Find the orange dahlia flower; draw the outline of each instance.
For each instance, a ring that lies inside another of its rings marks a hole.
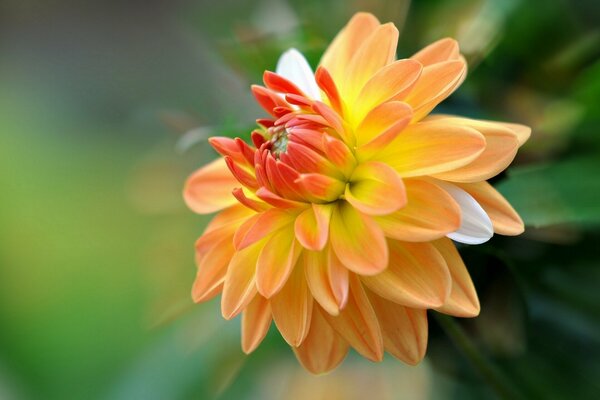
[[[293,48],[282,55],[274,72],[264,72],[264,86],[252,86],[253,95],[271,117],[260,119],[249,144],[238,138],[212,137],[210,143],[222,157],[195,172],[186,183],[184,194],[188,207],[200,214],[218,212],[196,244],[197,276],[191,293],[197,303],[221,294],[222,315],[228,320],[242,313],[242,347],[246,354],[256,349],[273,321],[304,367],[315,374],[331,370],[343,360],[350,346],[369,360],[382,361],[384,350],[408,364],[416,364],[424,357],[428,333],[426,309],[463,317],[477,316],[480,306],[470,277],[452,240],[473,245],[488,241],[494,233],[513,235],[523,232],[523,223],[511,205],[485,181],[506,168],[531,132],[526,126],[443,115],[428,116],[431,110],[453,92],[465,78],[467,67],[455,40],[441,39],[407,59],[395,60],[398,32],[393,23],[382,24],[372,15],[361,12],[353,17],[327,50],[314,74],[302,54]]]

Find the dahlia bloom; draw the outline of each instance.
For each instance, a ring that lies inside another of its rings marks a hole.
[[[516,236],[524,230],[522,221],[512,207],[486,180],[505,170],[531,131],[522,125],[429,114],[432,109],[452,93],[466,77],[466,64],[455,41],[447,38],[434,43],[407,59],[395,60],[398,32],[393,23],[382,24],[371,14],[357,13],[327,49],[315,74],[299,51],[292,49],[282,55],[274,72],[264,72],[264,86],[253,86],[251,91],[270,117],[260,119],[249,144],[238,138],[212,137],[209,142],[222,157],[195,172],[187,182],[183,195],[189,208],[200,214],[218,212],[196,244],[197,277],[191,293],[195,302],[202,302],[221,294],[222,315],[228,320],[242,313],[242,349],[251,353],[265,337],[272,320],[303,366],[314,374],[332,370],[343,360],[350,347],[371,361],[381,361],[385,351],[409,364],[417,364],[425,354],[428,333],[426,309],[463,317],[477,316],[480,308],[474,286],[453,241],[476,245],[490,239],[494,233]]]

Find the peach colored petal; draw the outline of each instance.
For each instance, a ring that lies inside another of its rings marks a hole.
[[[424,117],[436,106],[451,94],[460,84],[466,74],[466,63],[461,59],[438,63],[424,67],[418,81],[408,95],[402,100],[410,104],[414,112],[413,121],[419,121]]]
[[[353,56],[366,39],[380,24],[376,17],[368,13],[356,13],[348,23],[338,34],[325,52],[319,64],[328,69],[339,89],[340,82],[342,84],[346,74],[346,70]]]
[[[294,219],[294,214],[280,209],[273,208],[261,213],[256,214],[242,223],[235,233],[233,240],[234,246],[237,250],[241,250],[260,240],[272,232],[292,223]]]
[[[348,270],[341,266],[329,248],[319,252],[309,251],[303,252],[303,262],[307,282],[312,294],[316,300],[326,312],[332,315],[339,315],[340,309],[345,306],[348,296]]]
[[[450,294],[451,284],[451,277],[443,257],[439,253],[434,246],[428,243],[409,243],[390,240],[388,244],[390,255],[389,267],[378,275],[361,277],[362,282],[376,294],[401,305],[417,308],[433,308],[442,306]]]
[[[406,205],[406,193],[403,182],[396,171],[384,163],[369,161],[359,165],[355,170],[345,191],[345,197],[348,202],[358,210],[363,213],[369,215],[386,215],[398,210]]]
[[[435,174],[455,169],[464,166],[476,159],[485,150],[486,140],[477,130],[464,126],[448,125],[435,121],[425,121],[406,127],[400,135],[383,150],[374,156],[373,160],[385,162],[398,171],[402,177],[409,177]]]
[[[313,298],[306,282],[302,265],[297,265],[282,290],[270,299],[273,314],[273,318],[278,329],[286,341],[290,346],[297,347],[303,342],[309,332],[312,314],[313,302]]]
[[[449,125],[458,125],[467,126],[477,130],[485,137],[486,143],[486,148],[477,158],[470,163],[457,169],[437,174],[436,177],[440,179],[456,182],[475,182],[489,179],[506,169],[513,160],[519,147],[518,137],[512,130],[498,123],[490,121],[483,121],[457,117],[439,117],[435,116],[434,121]]]
[[[294,224],[296,239],[307,249],[318,251],[323,249],[328,241],[329,233],[329,224],[334,205],[330,204],[313,204],[297,216]]]
[[[272,317],[271,314],[271,307],[269,301],[260,295],[256,295],[244,310],[242,314],[242,322],[241,327],[242,335],[241,337],[242,349],[244,353],[249,354],[257,348],[263,340],[267,333],[271,324]]]
[[[257,260],[256,273],[256,285],[260,294],[266,298],[270,298],[281,290],[288,279],[301,253],[301,247],[295,238],[292,225],[281,229],[272,234],[264,246]]]
[[[529,138],[531,134],[531,128],[527,126],[521,124],[502,122],[497,122],[500,124],[509,129],[516,134],[519,142],[519,146],[522,146]]]
[[[332,216],[330,227],[330,242],[336,255],[345,267],[361,275],[374,275],[385,269],[388,262],[388,250],[383,232],[372,218],[357,211],[353,206],[346,202],[338,202]]]
[[[474,317],[478,315],[480,310],[480,306],[477,294],[470,276],[455,246],[450,239],[443,238],[432,243],[444,258],[452,277],[452,288],[449,296],[444,305],[436,309],[437,311],[459,317]]]
[[[392,302],[376,295],[369,296],[381,327],[385,350],[400,360],[410,365],[416,365],[422,360],[426,352],[428,337],[428,329],[427,314],[426,310],[409,308]]]
[[[197,303],[209,300],[221,292],[223,284],[229,263],[234,253],[231,236],[227,236],[218,242],[208,251],[198,255],[197,260],[198,269],[192,290],[192,300]]]
[[[411,59],[418,61],[424,66],[428,66],[434,64],[452,60],[458,60],[460,56],[459,46],[457,41],[451,38],[443,38],[427,46],[411,57]]]
[[[235,204],[223,210],[214,216],[207,226],[204,232],[206,234],[213,230],[229,225],[234,226],[238,226],[245,220],[250,216],[255,214],[255,212],[240,204]]]
[[[389,101],[400,100],[404,98],[415,85],[422,71],[422,66],[418,61],[407,59],[398,60],[382,68],[366,82],[355,102],[353,108],[352,120],[356,124],[360,123],[364,117],[366,115],[377,106]]]
[[[256,263],[266,239],[264,239],[234,254],[229,264],[225,278],[221,303],[221,309],[223,317],[228,320],[239,314],[252,300],[257,292],[255,281]]]
[[[390,142],[396,138],[409,123],[412,117],[412,109],[406,103],[395,101],[391,101],[378,106],[371,111],[358,126],[355,133],[356,137],[357,153],[358,159],[362,161],[385,148]]]
[[[336,201],[343,192],[345,187],[345,183],[337,179],[330,176],[318,173],[307,173],[299,175],[301,176],[293,182],[306,191],[309,201],[319,203]]]
[[[470,183],[456,184],[461,188],[471,195],[478,202],[488,215],[492,222],[493,226],[495,232],[504,235],[512,236],[521,234],[524,230],[524,225],[522,220],[518,214],[506,199],[487,182],[479,182],[477,183]]]
[[[350,293],[347,305],[341,313],[337,316],[332,316],[326,313],[322,314],[330,325],[335,329],[337,333],[349,343],[356,351],[366,358],[372,361],[381,361],[383,357],[383,339],[377,317],[362,285],[355,275],[351,275],[350,280]]]
[[[231,173],[223,158],[219,158],[196,171],[189,177],[185,184],[183,195],[187,206],[193,211],[200,214],[206,214],[214,212],[236,204],[238,202],[232,194],[233,189],[240,186],[240,184]]]
[[[405,207],[391,214],[375,218],[376,221],[383,230],[386,236],[398,240],[410,242],[424,242],[440,238],[451,232],[456,231],[460,226],[461,218],[460,207],[448,193],[433,183],[422,179],[412,178],[404,180],[406,188],[407,203]]]
[[[331,371],[339,365],[347,355],[349,347],[348,343],[335,332],[321,314],[319,307],[314,306],[310,329],[308,335],[299,347],[293,348],[295,355],[304,368],[315,374],[321,374]]]

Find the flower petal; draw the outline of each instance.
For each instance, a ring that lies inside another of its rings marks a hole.
[[[459,59],[460,53],[458,42],[451,38],[443,38],[427,46],[412,56],[411,59],[418,61],[424,66],[427,66],[442,62]]]
[[[198,268],[192,291],[192,295],[193,301],[197,303],[209,300],[221,292],[228,266],[234,253],[234,249],[232,243],[232,236],[230,235],[225,237],[206,252],[198,254],[197,260]]]
[[[294,215],[284,210],[273,208],[257,214],[246,220],[236,231],[233,240],[234,246],[238,251],[262,239],[274,231],[292,223],[294,219]]]
[[[342,266],[332,253],[330,248],[319,252],[309,251],[303,252],[303,261],[307,283],[315,299],[327,313],[334,315],[338,315],[341,309],[345,306],[348,296],[348,270]]]
[[[376,295],[369,296],[381,327],[385,350],[400,360],[410,365],[416,365],[422,360],[426,352],[428,337],[428,331],[427,312],[423,309],[413,309],[394,303]]]
[[[349,347],[348,343],[338,335],[322,316],[318,306],[314,306],[310,329],[307,336],[300,346],[293,348],[295,355],[304,368],[315,374],[321,374],[332,370],[340,364],[347,355]]]
[[[323,249],[328,241],[329,233],[329,225],[334,205],[328,204],[319,204],[313,203],[311,207],[299,214],[295,221],[294,227],[296,237],[301,244],[307,249],[318,251]]]
[[[460,207],[448,193],[433,183],[422,179],[413,178],[405,180],[407,203],[403,208],[391,214],[374,218],[387,237],[402,241],[413,242],[425,242],[444,237],[446,234],[456,231],[460,226],[461,218]]]
[[[270,298],[281,290],[288,279],[301,253],[301,246],[296,240],[292,226],[290,225],[275,232],[268,240],[261,251],[257,261],[256,272],[256,285],[260,294],[266,298]]]
[[[406,204],[406,194],[403,182],[396,171],[386,164],[372,161],[368,161],[359,165],[354,171],[349,183],[346,187],[345,194],[346,200],[359,211],[368,215],[386,215],[398,210]]]
[[[447,235],[450,239],[467,244],[482,244],[489,240],[493,235],[493,225],[488,215],[481,206],[472,196],[462,189],[455,185],[445,182],[437,181],[436,183],[449,193],[459,205],[461,209],[461,225],[458,230]]]
[[[436,309],[436,311],[460,317],[474,317],[478,315],[480,311],[480,306],[477,294],[468,271],[457,250],[450,239],[443,238],[432,243],[444,258],[452,278],[452,288],[449,296],[444,305]]]
[[[315,80],[314,74],[305,57],[297,50],[293,48],[282,54],[278,61],[276,69],[276,73],[287,79],[301,89],[302,91],[313,99],[320,100],[321,98],[320,90]]]
[[[451,278],[444,259],[431,243],[408,243],[390,240],[388,244],[390,253],[390,260],[388,268],[378,275],[365,277],[361,277],[362,282],[370,289],[378,295],[401,305],[418,308],[434,308],[442,306],[450,293],[451,285]]]
[[[272,318],[271,313],[271,309],[269,301],[260,295],[256,295],[252,301],[248,305],[242,313],[242,338],[241,336],[242,349],[244,353],[249,354],[255,350],[265,337],[270,327]]]
[[[473,161],[485,150],[485,138],[477,131],[471,128],[463,126],[450,126],[435,121],[425,121],[406,127],[399,136],[382,151],[374,156],[373,160],[385,162],[398,171],[402,177],[407,177],[429,175],[447,171],[461,167]]]
[[[362,214],[347,202],[339,202],[334,210],[331,221],[330,240],[334,252],[345,267],[361,275],[373,275],[379,273],[387,267],[388,259],[388,250],[383,232],[371,217]]]
[[[505,198],[487,182],[479,182],[477,183],[470,183],[456,184],[461,188],[471,195],[487,213],[493,224],[494,231],[499,234],[512,236],[521,234],[524,230],[524,225],[522,220],[518,214]]]
[[[236,316],[250,303],[257,292],[255,280],[256,263],[261,250],[266,240],[262,240],[252,245],[235,253],[230,261],[225,278],[221,303],[221,309],[223,317],[228,320]]]
[[[461,125],[470,127],[480,132],[484,137],[486,141],[486,148],[477,158],[470,163],[462,167],[435,175],[437,178],[450,181],[459,182],[475,182],[489,179],[506,169],[513,160],[519,147],[519,143],[517,135],[510,129],[498,123],[490,121],[482,121],[465,118],[453,117],[439,117],[435,116],[435,121],[449,125]]]
[[[223,158],[219,158],[196,171],[190,176],[186,182],[183,195],[187,205],[192,211],[202,214],[206,214],[221,210],[238,202],[232,194],[233,189],[240,186],[240,184],[231,173]]]
[[[313,298],[307,285],[302,265],[297,265],[282,290],[270,299],[273,313],[273,318],[277,326],[283,337],[290,346],[297,347],[302,343],[308,334],[310,327],[313,304]]]

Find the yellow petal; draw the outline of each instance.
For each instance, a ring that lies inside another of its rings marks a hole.
[[[455,246],[450,239],[443,238],[432,243],[444,258],[452,278],[452,288],[449,296],[444,305],[436,309],[437,311],[459,317],[474,317],[478,315],[480,310],[480,306],[477,294],[470,276]]]
[[[269,301],[260,295],[256,295],[252,301],[248,305],[242,314],[242,333],[241,342],[244,353],[248,354],[254,351],[262,341],[266,335],[271,324],[271,309]]]
[[[412,109],[405,103],[397,101],[393,101],[382,104],[375,108],[365,117],[356,130],[357,158],[362,161],[367,159],[377,152],[385,148],[390,142],[396,138],[409,123],[412,117]]]
[[[460,54],[458,42],[456,40],[449,38],[443,38],[427,46],[411,57],[411,59],[418,61],[424,66],[428,66],[434,64],[451,60],[455,60],[459,59]]]
[[[296,236],[299,242],[307,249],[318,251],[323,249],[328,241],[329,233],[329,225],[331,216],[333,209],[333,205],[329,204],[319,204],[313,203],[311,207],[299,214],[295,221],[294,227]]]
[[[295,355],[304,368],[315,374],[321,374],[332,370],[340,364],[347,355],[349,347],[348,343],[343,339],[334,331],[321,314],[319,307],[315,306],[313,309],[313,315],[311,321],[310,331],[305,339],[299,347],[293,348]]]
[[[382,151],[375,156],[373,160],[385,162],[398,171],[403,178],[408,177],[428,175],[444,172],[461,167],[475,160],[485,149],[486,142],[483,136],[477,130],[464,126],[448,125],[435,121],[425,121],[406,127],[401,134]]]
[[[333,78],[337,86],[343,83],[347,68],[353,56],[366,39],[380,24],[376,17],[368,13],[356,13],[348,23],[338,34],[325,52],[321,60],[320,65],[324,66],[329,72]]]
[[[386,215],[398,210],[406,204],[406,194],[403,182],[396,171],[384,163],[369,161],[359,165],[355,170],[345,191],[345,197],[347,201],[359,211],[368,215]]]
[[[476,183],[463,183],[457,185],[468,193],[478,202],[488,215],[492,222],[493,226],[495,232],[504,235],[512,236],[521,234],[524,230],[524,225],[522,220],[518,214],[506,199],[487,182],[480,182]]]
[[[261,250],[266,240],[266,238],[234,254],[229,264],[225,279],[221,301],[221,309],[223,317],[228,320],[239,314],[250,302],[257,293],[255,282],[256,263]]]
[[[353,206],[346,202],[338,202],[332,216],[330,232],[330,242],[335,253],[345,267],[361,275],[374,275],[386,268],[388,260],[388,250],[383,232],[372,218],[357,211]]]
[[[426,309],[413,309],[394,303],[372,293],[369,297],[377,316],[381,328],[385,350],[400,360],[410,365],[416,365],[422,360],[426,352],[428,337],[428,326]]]
[[[461,59],[438,63],[424,67],[420,76],[417,82],[409,94],[403,100],[414,108],[413,121],[419,121],[424,117],[438,104],[450,95],[458,86],[462,81],[466,73],[466,63]]]
[[[513,131],[501,124],[490,121],[484,121],[455,117],[435,117],[436,122],[443,123],[449,125],[461,125],[470,127],[477,130],[485,137],[486,143],[486,148],[477,158],[470,163],[462,167],[436,175],[437,178],[449,181],[458,182],[475,182],[489,179],[506,169],[513,160],[519,147],[518,137]]]
[[[197,261],[198,269],[192,292],[192,299],[197,303],[208,300],[221,292],[228,266],[234,253],[234,250],[231,236],[227,236],[217,243],[208,251],[200,254]]]
[[[281,229],[272,234],[261,251],[257,261],[256,270],[256,286],[260,294],[266,298],[270,298],[278,292],[279,292],[286,282],[300,255],[301,251],[301,246],[296,240],[292,226]]]
[[[395,57],[399,33],[396,27],[391,23],[387,23],[377,27],[353,56],[347,69],[344,83],[340,88],[340,92],[345,100],[350,104],[352,104],[365,84],[382,68],[394,61]]]
[[[186,182],[183,195],[187,205],[192,211],[202,214],[206,214],[221,210],[238,202],[232,194],[233,189],[242,185],[234,178],[226,164],[225,159],[219,158],[196,171],[190,176]]]
[[[266,236],[274,231],[291,224],[294,220],[294,215],[287,211],[281,209],[273,208],[255,215],[248,219],[236,230],[233,241],[236,249],[240,250],[262,239]]]
[[[376,294],[396,303],[415,308],[434,308],[442,306],[448,297],[451,287],[451,278],[444,259],[432,244],[426,243],[408,243],[390,240],[389,243],[390,259],[388,268],[378,275],[365,277],[361,277],[362,282]]]
[[[404,180],[406,187],[407,205],[401,209],[391,214],[374,218],[383,230],[386,236],[398,240],[410,242],[424,242],[440,238],[451,232],[455,231],[460,227],[461,219],[460,207],[449,194],[438,186],[426,180],[413,178]]]
[[[335,329],[337,333],[349,343],[356,351],[366,358],[372,361],[381,361],[383,357],[383,341],[377,317],[363,287],[358,279],[355,275],[351,275],[350,282],[350,295],[346,306],[339,316],[332,316],[326,313],[322,314],[330,325]]]
[[[398,100],[403,99],[416,83],[422,71],[422,65],[418,61],[407,59],[398,60],[380,69],[364,86],[354,104],[353,111],[351,117],[353,122],[358,123],[372,110],[379,105],[389,101]]]
[[[304,271],[301,265],[296,265],[291,275],[282,289],[282,290],[270,299],[273,316],[276,325],[283,337],[290,346],[296,347],[300,345],[306,337],[309,331],[312,313],[313,303],[313,299],[306,282]]]

